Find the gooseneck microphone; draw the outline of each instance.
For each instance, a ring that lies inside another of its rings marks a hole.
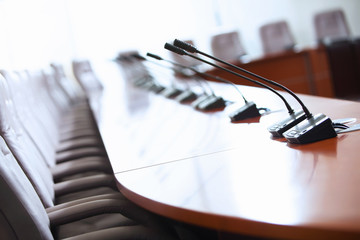
[[[135,86],[140,87],[144,89],[147,89],[156,93],[159,93],[165,90],[165,87],[157,81],[154,78],[148,71],[147,69],[143,68],[139,70],[143,72],[146,71],[146,77],[141,78],[137,80],[133,83]],[[132,61],[136,60],[139,61],[143,61],[148,60],[145,58],[137,53],[132,53],[126,56],[126,57],[128,61]]]
[[[160,91],[156,91],[157,88],[153,87],[149,89],[154,90],[156,90],[154,91],[168,98],[176,98],[180,95],[184,93],[185,91],[175,86],[174,82],[171,82],[171,86],[167,86],[167,87],[162,86],[162,90]],[[139,60],[151,62],[151,63],[164,68],[170,69],[175,72],[179,72],[177,69],[167,66],[160,64],[156,62],[150,61],[148,59],[137,53],[135,53],[130,56]]]
[[[212,88],[209,86],[210,92],[211,90],[211,95],[208,95],[208,94],[205,89],[199,81],[198,82],[199,84],[203,90],[203,92],[202,96],[199,96],[192,91],[191,90],[185,91],[175,99],[181,103],[192,102],[191,105],[195,108],[197,108],[201,102],[208,98],[212,97],[216,97],[214,92]],[[168,60],[165,59],[155,54],[149,53],[145,54],[149,57],[153,58],[160,61],[164,61],[169,63],[182,69],[192,69],[192,67],[187,67],[178,63]],[[180,72],[184,75],[186,73],[182,72]],[[174,71],[176,70],[174,67]]]
[[[210,95],[205,92],[205,89],[204,92],[205,94],[201,96],[196,96],[197,99],[192,102],[191,105],[195,108],[199,110],[206,110],[204,111],[220,109],[225,107],[226,106],[226,102],[222,97],[218,96],[216,96],[213,90],[210,85],[208,85],[209,89],[210,89],[211,93]],[[172,65],[177,66],[183,69],[189,69],[193,71],[197,71],[192,67],[188,67],[175,62],[169,61],[171,60],[166,60],[157,55],[149,53],[147,53],[147,56],[154,58],[158,60],[162,60],[172,64]],[[189,92],[184,92],[183,94],[179,95],[177,100],[181,102],[181,101],[185,99],[185,100],[192,97],[194,93],[193,94],[190,90]],[[208,84],[205,80],[204,82]],[[189,99],[192,100],[194,99]]]
[[[264,81],[268,83],[276,86],[284,90],[293,96],[299,103],[302,107],[302,110],[294,111],[287,102],[282,95],[281,95],[276,91],[274,89],[263,86],[273,92],[280,97],[285,104],[289,112],[289,116],[285,119],[268,127],[268,131],[275,137],[283,137],[283,133],[303,120],[307,117],[309,118],[312,116],[306,107],[298,97],[291,91],[284,86],[276,82],[267,79],[263,77],[251,72],[232,64],[198,50],[192,45],[182,41],[175,39],[173,44],[183,50],[193,53],[198,53],[216,61],[246,73],[252,76]],[[260,85],[254,81],[256,80],[251,80],[242,75],[238,77],[241,77],[254,83]],[[228,70],[215,64],[211,66],[227,71]]]
[[[225,68],[198,57],[194,55],[188,53],[184,50],[168,43],[166,43],[164,47],[168,50],[172,51],[180,55],[185,55],[193,58],[203,62],[212,66],[220,69],[230,73],[238,77],[244,78],[245,79],[253,83],[261,86],[268,89],[281,98],[289,112],[289,113],[293,113],[294,111],[284,97],[280,94],[274,89],[270,87],[265,84],[235,72],[231,70]]]
[[[186,66],[183,65],[169,60],[164,59],[161,57],[157,55],[151,53],[147,53],[147,56],[154,58],[158,60],[162,60],[170,63],[183,69],[188,69],[190,70],[199,76],[203,77],[204,79],[209,78],[229,84],[235,88],[235,89],[240,95],[244,101],[245,105],[239,109],[229,115],[230,118],[232,122],[243,120],[250,118],[256,117],[261,115],[258,108],[257,108],[255,103],[253,102],[249,102],[238,88],[234,83],[230,81],[217,76],[201,72],[192,67]],[[205,82],[208,84],[206,80]]]
[[[217,76],[201,72],[197,70],[193,67],[186,66],[163,58],[157,55],[151,53],[147,53],[147,56],[160,60],[165,61],[179,67],[183,69],[188,69],[195,73],[196,74],[204,78],[210,78],[223,82],[227,83],[233,86],[236,90],[241,96],[245,103],[249,102],[248,101],[238,88],[236,86],[233,82],[230,81]]]
[[[268,83],[276,86],[282,89],[287,92],[295,98],[302,107],[304,112],[308,118],[312,115],[307,108],[303,103],[298,97],[297,95],[290,90],[284,86],[274,81],[268,79],[237,66],[205,53],[196,49],[195,47],[188,43],[175,39],[174,42],[174,46],[178,47],[188,52],[193,53],[199,53],[199,54],[207,57],[214,60],[226,65],[234,68],[264,81]]]
[[[274,136],[283,136],[291,143],[300,143],[298,144],[313,142],[338,136],[333,126],[332,120],[323,114],[318,114],[314,116],[310,113],[306,107],[296,94],[291,91],[284,86],[278,83],[260,76],[234,65],[197,50],[194,46],[176,39],[174,42],[177,46],[172,45],[168,43],[165,44],[165,48],[180,55],[186,55],[215,67],[223,70],[261,86],[266,88],[280,97],[286,105],[290,115],[287,119],[268,128],[269,132]],[[303,111],[294,112],[283,96],[279,94],[276,90],[260,82],[220,66],[207,61],[196,56],[188,53],[186,51],[193,53],[198,53],[244,72],[248,74],[280,88],[287,92],[297,100],[302,107]]]

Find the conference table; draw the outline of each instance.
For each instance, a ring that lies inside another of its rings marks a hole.
[[[281,239],[360,239],[360,130],[341,134],[336,137],[312,143],[299,145],[289,143],[283,138],[273,138],[267,129],[272,124],[286,118],[288,114],[282,101],[270,91],[261,88],[239,85],[238,89],[250,100],[255,102],[258,107],[268,109],[262,116],[237,122],[230,122],[229,114],[243,105],[242,99],[232,86],[219,83],[211,83],[216,94],[227,100],[228,104],[225,108],[208,111],[198,111],[189,104],[183,103],[135,86],[124,76],[123,79],[111,79],[105,87],[99,112],[99,127],[120,191],[133,202],[150,211],[175,220],[218,231],[220,237],[243,235],[258,237]],[[299,96],[313,114],[323,113],[333,119],[350,118],[351,124],[359,123],[360,115],[360,103],[356,102],[299,94]],[[289,94],[281,92],[295,109],[300,109],[299,105]]]

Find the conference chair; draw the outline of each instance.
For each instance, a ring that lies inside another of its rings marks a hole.
[[[89,60],[86,59],[82,60],[78,59],[80,60],[73,60],[72,63],[72,68],[75,78],[86,94],[91,104],[92,99],[96,101],[96,99],[102,92],[104,87],[100,80],[96,75],[92,66]]]
[[[332,9],[334,10],[329,10],[321,12],[315,14],[313,19],[315,28],[316,38],[319,43],[322,43],[325,39],[330,38],[329,39],[350,37],[351,33],[343,11],[342,9]]]
[[[55,84],[57,84],[60,90],[62,90],[64,95],[66,96],[69,105],[71,105],[74,107],[79,105],[88,107],[87,97],[85,92],[81,86],[80,86],[78,81],[74,79],[70,79],[65,72],[64,66],[60,63],[52,62],[50,66],[52,70],[52,74],[56,80]]]
[[[88,104],[77,105],[73,106],[65,94],[54,75],[54,72],[49,69],[46,71],[39,71],[33,72],[34,78],[38,81],[39,91],[41,87],[45,95],[45,98],[51,100],[47,102],[52,106],[48,106],[49,110],[53,110],[53,115],[56,115],[56,118],[60,120],[57,125],[62,130],[60,133],[61,139],[57,151],[62,151],[67,149],[83,147],[97,147],[105,150],[91,109]],[[73,135],[69,135],[76,132],[76,137]],[[65,131],[66,137],[63,136]],[[81,131],[84,135],[80,135]]]
[[[215,57],[219,58],[225,61],[233,61],[237,60],[238,62],[245,54],[246,56],[246,52],[242,44],[238,31],[229,31],[231,32],[220,33],[212,36],[210,41],[212,53]]]
[[[26,130],[38,145],[38,147],[47,160],[53,161],[54,158],[59,163],[86,157],[91,157],[106,158],[106,152],[104,147],[88,147],[86,146],[74,149],[75,145],[71,145],[72,141],[62,142],[58,144],[58,134],[62,135],[63,132],[67,133],[78,130],[73,125],[69,125],[66,127],[62,124],[59,128],[56,123],[62,121],[49,113],[49,110],[54,110],[54,108],[45,105],[52,102],[51,99],[45,98],[41,93],[48,93],[40,80],[42,80],[41,72],[37,74],[38,76],[34,77],[35,74],[29,74],[25,71],[17,72],[2,71],[1,71],[7,80],[16,111],[20,121]],[[51,166],[55,163],[49,162],[49,166]],[[59,113],[60,115],[64,115],[64,113]],[[95,127],[92,131],[96,131]],[[38,88],[35,86],[41,86]]]
[[[338,38],[336,39],[329,39],[326,41],[324,43],[328,57],[331,73],[332,80],[334,85],[335,95],[341,98],[352,98],[360,95],[360,91],[359,64],[358,57],[359,49],[356,50],[356,41],[351,38]]]
[[[153,239],[177,239],[176,235],[173,231],[170,226],[159,218],[144,210],[139,208],[125,199],[110,197],[101,199],[96,197],[91,200],[85,201],[77,201],[70,203],[64,204],[64,206],[44,207],[31,183],[18,164],[4,140],[0,136],[0,189],[1,193],[0,198],[0,235],[2,240],[23,239],[45,240],[60,239]],[[100,217],[106,216],[112,216],[111,221],[104,222],[98,221],[92,221],[93,224],[88,223],[84,225],[87,220],[96,218],[101,221]]]
[[[85,146],[91,146],[102,147],[103,144],[101,139],[93,113],[88,101],[86,95],[74,80],[67,78],[61,65],[52,63],[50,68],[44,69],[42,78],[48,94],[52,100],[54,107],[58,113],[59,117],[58,126],[59,129],[58,142],[62,144],[66,144],[69,146],[76,146],[72,140],[77,140],[78,144]],[[86,148],[81,151],[85,152]]]
[[[356,57],[356,64],[357,74],[357,78],[358,80],[356,81],[360,82],[360,37],[357,37],[353,39],[354,52]]]
[[[95,159],[87,158],[60,164],[55,162],[51,149],[47,151],[41,151],[39,147],[44,141],[40,138],[36,139],[42,142],[36,142],[34,136],[33,138],[23,126],[22,122],[34,123],[34,125],[28,125],[28,127],[33,126],[37,133],[41,131],[31,119],[30,115],[19,115],[12,100],[7,81],[0,74],[0,134],[5,140],[8,146],[38,192],[45,206],[51,206],[56,202],[63,202],[69,199],[79,198],[84,194],[87,196],[98,194],[95,188],[102,187],[98,189],[99,193],[105,193],[113,192],[116,188],[114,182],[113,175],[109,173],[111,168],[107,167],[105,163]],[[60,181],[63,177],[68,177],[74,174],[86,173],[89,172],[93,173],[79,176],[73,179],[68,179]],[[19,116],[25,117],[25,121],[20,120]],[[86,191],[81,194],[76,195],[76,193],[82,191]],[[51,174],[54,168],[56,174]],[[65,196],[68,194],[73,194],[70,196]],[[55,196],[59,197],[55,201]],[[58,165],[60,169],[57,171]],[[64,200],[60,199],[64,196]],[[57,183],[54,183],[54,178]]]
[[[60,215],[59,219],[63,221],[66,217],[61,217],[65,211],[69,211],[69,215],[80,215],[97,208],[97,204],[88,209],[78,212],[73,209],[69,210],[64,209],[68,205],[72,206],[79,203],[88,205],[94,200],[106,201],[109,199],[115,203],[109,207],[109,210],[119,208],[125,213],[133,219],[137,219],[144,222],[148,217],[142,220],[146,214],[142,213],[142,210],[134,206],[118,192],[114,182],[114,178],[112,174],[98,174],[54,183],[52,173],[40,155],[33,143],[16,119],[11,117],[16,115],[13,108],[13,103],[9,97],[9,91],[6,91],[7,87],[5,79],[1,76],[0,81],[0,106],[1,114],[0,125],[1,135],[7,148],[7,153],[13,155],[19,165],[34,188],[44,208],[52,208],[52,215]],[[72,233],[77,231],[89,229],[95,230],[126,224],[133,224],[133,222],[122,216],[119,222],[119,216],[110,215],[99,215],[86,220],[76,219],[76,227],[74,231],[73,226],[65,225],[60,229],[68,229],[59,232],[67,236],[68,232]],[[102,214],[104,206],[97,211]],[[83,164],[83,168],[86,169],[86,164]]]
[[[264,54],[270,54],[279,53],[287,51],[292,51],[295,46],[295,41],[291,31],[287,22],[283,20],[275,22],[266,24],[260,27],[260,35],[263,48]]]

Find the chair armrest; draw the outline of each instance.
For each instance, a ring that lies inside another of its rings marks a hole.
[[[116,186],[115,181],[113,175],[107,174],[96,174],[98,175],[89,176],[76,179],[69,180],[54,184],[55,197],[78,191],[85,190],[98,187],[105,186],[112,187],[110,188],[116,189]]]
[[[110,214],[108,213],[120,214],[140,224],[156,229],[160,230],[167,226],[166,222],[163,222],[163,219],[156,215],[136,205],[130,201],[126,199],[101,199],[93,201],[86,202],[75,205],[60,209],[49,212],[48,215],[50,222],[51,227],[56,227],[63,224],[69,223],[86,218],[103,214]]]
[[[52,175],[55,182],[59,179],[75,174],[80,173],[91,171],[108,173],[112,173],[111,167],[110,167],[106,164],[104,164],[104,159],[99,157],[87,157],[87,158],[71,161],[60,163],[54,166],[51,170]]]
[[[46,209],[46,212],[49,213],[73,206],[84,203],[98,200],[107,199],[126,199],[124,195],[123,195],[119,192],[113,192],[115,193],[103,194],[95,196],[87,197],[79,199],[64,203],[58,204],[54,206],[50,207]]]

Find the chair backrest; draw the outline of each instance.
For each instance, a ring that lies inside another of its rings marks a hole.
[[[80,85],[89,97],[95,92],[97,93],[98,92],[103,90],[103,86],[100,80],[96,75],[93,69],[89,60],[73,60],[72,63],[72,67],[74,75],[76,79],[79,83]]]
[[[286,21],[282,20],[277,22],[266,24],[260,27],[260,35],[264,53],[269,54],[292,50],[293,50],[295,45],[295,41],[291,31]]]
[[[232,31],[230,32],[222,33],[214,35],[211,37],[210,45],[211,43],[211,49],[214,56],[221,59],[226,61],[239,60],[242,56],[246,54],[246,52],[242,44],[238,31]]]
[[[347,21],[346,21],[344,12],[340,9],[336,9],[334,10],[333,10],[322,12],[315,14],[314,19],[314,23],[317,41],[320,42],[327,38],[338,38],[349,37],[351,34],[348,25]]]
[[[41,155],[33,140],[29,136],[27,132],[25,131],[23,126],[16,111],[6,79],[0,74],[0,134],[3,138],[20,166],[25,173],[34,188],[38,194],[44,206],[49,207],[54,205],[54,197],[53,178],[45,161]]]
[[[34,74],[30,75],[27,71],[10,71],[0,70],[1,74],[5,77],[7,84],[9,93],[9,97],[7,98],[13,100],[13,107],[16,114],[10,116],[17,121],[20,122],[24,130],[36,145],[45,160],[49,166],[53,166],[55,163],[55,154],[54,147],[56,143],[56,139],[57,133],[51,131],[54,129],[53,120],[50,115],[42,113],[46,110],[44,104],[45,103],[41,98],[41,91],[37,90],[38,82],[38,76],[35,78]]]
[[[15,239],[21,240],[24,239],[44,239],[42,240],[54,239],[50,230],[50,222],[47,214],[37,194],[26,176],[11,153],[2,137],[0,137],[0,221],[0,235],[2,240]]]
[[[64,92],[68,98],[68,100],[72,102],[73,104],[86,99],[86,95],[85,93],[78,83],[78,82],[68,78],[65,73],[65,71],[63,65],[56,63],[51,63],[50,65],[53,71],[52,73],[55,80],[56,80],[55,84],[57,84]]]

